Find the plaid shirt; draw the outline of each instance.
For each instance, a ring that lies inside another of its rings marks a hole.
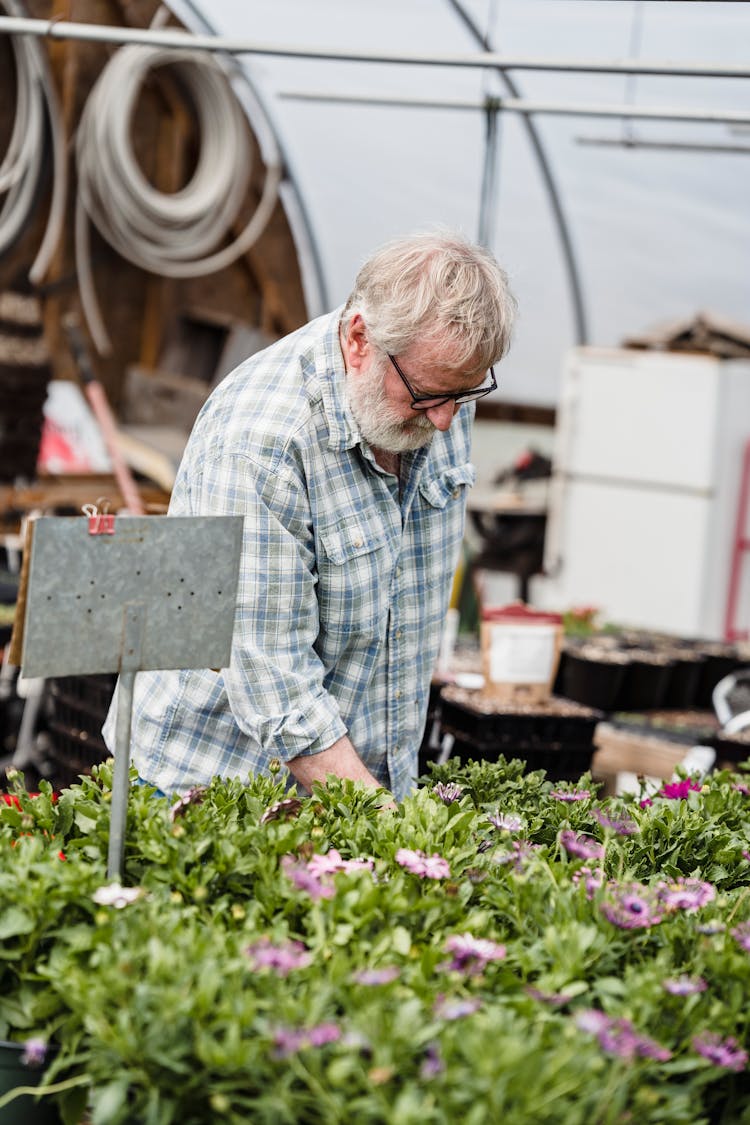
[[[168,794],[209,781],[214,774],[243,777],[268,770],[269,762],[323,751],[347,733],[370,772],[400,800],[413,786],[432,675],[463,531],[466,489],[475,479],[469,459],[473,406],[464,405],[447,433],[436,432],[429,448],[401,455],[401,484],[378,466],[345,404],[345,371],[337,332],[341,309],[318,319],[244,362],[213,392],[194,426],[175,484],[169,511],[173,515],[242,514],[244,531],[231,663],[227,669],[142,672],[136,677],[132,738],[133,760],[141,776]],[[114,707],[104,728],[110,748],[114,741]]]

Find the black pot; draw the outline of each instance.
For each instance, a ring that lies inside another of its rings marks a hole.
[[[661,705],[666,709],[675,710],[689,710],[698,707],[697,701],[699,686],[705,660],[703,654],[687,652],[674,652],[671,671]]]
[[[700,709],[713,710],[713,702],[712,695],[714,687],[727,675],[743,664],[735,650],[731,645],[707,648],[702,650],[705,659],[696,691],[696,706]]]
[[[631,654],[625,669],[625,674],[615,701],[614,710],[629,712],[655,710],[662,707],[672,669],[671,661],[659,661]]]
[[[559,689],[558,693],[564,697],[601,711],[609,711],[613,708],[624,679],[626,668],[625,663],[603,658],[594,659],[580,652],[566,651],[562,654],[560,666]]]
[[[0,1095],[4,1095],[13,1089],[22,1086],[26,1087],[39,1085],[44,1073],[44,1067],[34,1068],[23,1063],[24,1044],[0,1040]],[[62,1125],[62,1120],[55,1103],[51,1102],[49,1097],[38,1100],[30,1095],[22,1095],[10,1102],[0,1110],[0,1125]]]

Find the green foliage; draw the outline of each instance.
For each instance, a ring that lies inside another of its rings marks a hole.
[[[724,771],[682,799],[599,799],[590,777],[557,787],[540,773],[524,775],[522,763],[504,760],[437,766],[428,782],[395,810],[383,809],[383,794],[332,778],[307,798],[292,799],[282,780],[216,781],[177,811],[144,786],[133,786],[129,802],[124,884],[135,900],[119,906],[100,901],[105,887],[111,784],[109,763],[54,799],[47,785],[32,799],[16,779],[16,803],[0,808],[0,1039],[43,1038],[56,1047],[44,1078],[69,1125],[86,1118],[94,1125],[201,1125],[218,1120],[238,1123],[447,1125],[457,1121],[573,1125],[623,1125],[627,1122],[750,1124],[748,1071],[717,1066],[695,1050],[693,1038],[708,1031],[750,1051],[750,956],[732,932],[750,918],[750,798],[737,776]],[[710,882],[714,895],[694,909],[671,907],[649,927],[619,928],[600,909],[609,888],[631,883],[654,889],[684,878]],[[611,1050],[579,1025],[581,1014],[595,1009],[664,1047],[663,1058]],[[486,960],[458,963],[450,944],[465,935],[492,943]],[[563,846],[567,831],[605,848],[602,859],[578,859]],[[667,992],[665,981],[701,979],[706,988],[684,995]],[[337,869],[314,878],[307,864],[335,852]],[[594,809],[633,826],[629,836],[599,822]],[[448,864],[420,877],[408,866],[436,859]],[[264,968],[255,953],[278,950],[283,960]],[[601,885],[588,883],[585,873],[599,867]],[[450,784],[462,791],[441,798]]]

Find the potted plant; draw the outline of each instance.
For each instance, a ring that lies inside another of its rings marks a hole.
[[[167,800],[135,786],[129,806],[123,886],[106,879],[111,766],[107,763],[53,800],[48,788],[31,798],[16,777],[12,802],[0,808],[0,1038],[48,1045],[37,1104],[54,1103],[65,1124],[293,1122],[298,1123],[508,1121],[538,1125],[620,1125],[632,1121],[739,1123],[750,1098],[750,1026],[745,1002],[750,979],[750,792],[744,773],[721,772],[704,783],[686,776],[635,797],[600,799],[590,776],[559,783],[501,756],[496,760],[438,765],[395,811],[382,811],[383,793],[332,779],[305,798],[286,791],[284,776],[222,782]],[[0,1095],[0,1124],[19,1101],[15,1088]]]

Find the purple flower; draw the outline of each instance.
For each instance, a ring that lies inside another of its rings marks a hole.
[[[426,1046],[425,1056],[420,1069],[420,1077],[423,1079],[429,1079],[437,1076],[444,1071],[445,1066],[438,1043],[431,1043]]]
[[[586,897],[591,900],[602,886],[604,882],[604,873],[602,867],[591,868],[584,866],[573,873],[572,878],[573,883],[577,884],[582,880],[584,881]]]
[[[560,842],[565,850],[571,855],[583,859],[604,859],[605,847],[592,837],[578,833],[571,829],[564,829],[560,835]]]
[[[676,910],[680,909],[692,912],[696,911],[714,898],[716,893],[712,884],[693,878],[680,877],[675,882],[667,884],[663,882],[657,889],[658,897],[667,910]]]
[[[584,1010],[576,1015],[576,1024],[579,1029],[596,1036],[601,1048],[608,1053],[626,1060],[639,1056],[665,1062],[672,1057],[671,1052],[652,1039],[637,1032],[631,1022],[623,1018],[613,1018],[598,1010]]]
[[[282,856],[282,868],[298,889],[305,891],[314,899],[333,897],[335,891],[331,881],[335,873],[374,869],[373,859],[360,859],[344,860],[336,849],[332,849],[325,855],[316,854],[307,861],[301,860],[291,855]]]
[[[429,857],[422,851],[402,848],[397,851],[395,858],[397,863],[411,873],[423,878],[427,878],[436,880],[450,877],[450,869],[447,861],[436,853]]]
[[[728,1037],[722,1040],[718,1033],[704,1032],[702,1034],[694,1037],[691,1043],[697,1052],[716,1066],[722,1067],[737,1072],[744,1070],[748,1059],[748,1053],[740,1047],[734,1038]]]
[[[521,831],[524,825],[523,819],[519,816],[515,814],[501,814],[497,811],[488,815],[489,822],[497,829],[501,831],[506,831],[511,833]]]
[[[303,808],[303,803],[299,798],[291,797],[282,800],[269,807],[263,814],[260,820],[260,824],[265,824],[277,820],[288,820],[296,818]]]
[[[689,778],[677,782],[665,783],[656,795],[671,799],[686,799],[690,791],[700,791],[702,787],[701,784]]]
[[[696,925],[696,931],[704,935],[713,936],[725,931],[726,927],[722,922],[710,922],[708,923]]]
[[[332,885],[322,882],[320,877],[309,871],[307,863],[297,860],[293,855],[284,855],[281,861],[282,868],[285,874],[294,884],[297,889],[304,891],[314,900],[333,897],[335,891]]]
[[[44,1063],[47,1052],[47,1044],[45,1040],[39,1037],[32,1037],[25,1041],[23,1045],[22,1063],[27,1066],[32,1067],[39,1067]]]
[[[540,850],[541,845],[533,844],[528,841],[522,840],[514,840],[512,844],[512,851],[507,852],[503,852],[498,849],[492,852],[490,858],[494,863],[501,864],[512,864],[517,871],[522,871],[525,863],[535,851]]]
[[[318,878],[328,875],[332,875],[339,872],[348,872],[363,870],[374,870],[374,861],[369,858],[344,860],[336,849],[331,848],[327,854],[317,854],[311,857],[307,864],[309,872]]]
[[[207,790],[207,786],[196,786],[188,791],[173,804],[169,810],[169,819],[173,822],[179,817],[183,816],[190,806],[200,804],[204,801]]]
[[[742,854],[743,858],[747,861],[750,862],[750,851],[743,849]]]
[[[459,800],[463,793],[463,787],[456,783],[447,783],[439,782],[434,785],[433,791],[437,797],[441,799],[447,805],[451,804]]]
[[[750,953],[750,921],[744,921],[730,931],[731,935],[743,950]]]
[[[341,1038],[341,1030],[339,1026],[332,1022],[328,1022],[313,1027],[307,1032],[307,1036],[310,1046],[319,1047],[335,1041]]]
[[[622,929],[648,928],[660,922],[663,916],[656,890],[637,883],[628,883],[620,885],[613,884],[606,890],[606,896],[600,905],[600,909],[608,921]]]
[[[437,968],[463,972],[472,975],[480,975],[489,962],[503,960],[507,954],[504,946],[487,939],[479,939],[468,933],[450,935],[445,944],[446,951],[452,954],[452,960],[441,964]]]
[[[299,1029],[284,1027],[277,1028],[273,1036],[274,1045],[272,1054],[275,1058],[282,1059],[290,1056],[307,1047],[319,1047],[335,1041],[341,1038],[341,1029],[336,1023],[323,1023],[308,1029]]]
[[[701,977],[691,977],[687,975],[683,975],[679,977],[666,979],[662,982],[662,987],[669,993],[673,995],[684,996],[704,992],[707,987],[706,981]]]
[[[268,936],[264,936],[254,943],[245,948],[245,952],[252,964],[252,968],[256,971],[265,968],[270,969],[280,976],[285,977],[294,969],[307,967],[311,962],[311,955],[302,942],[295,940],[287,940],[278,945],[274,945]]]
[[[547,993],[532,986],[526,986],[525,991],[532,998],[552,1007],[558,1007],[569,1003],[572,997],[562,993]]]
[[[750,796],[750,788],[744,783],[736,783],[732,785],[732,788],[740,793],[745,796]]]
[[[436,1016],[447,1021],[453,1021],[474,1014],[481,1006],[481,1001],[478,997],[464,998],[449,998],[441,994],[437,997],[433,1006],[433,1011]]]
[[[354,973],[353,979],[356,983],[367,986],[385,985],[397,979],[400,974],[400,970],[395,966],[386,966],[379,968],[364,969]]]
[[[607,830],[612,831],[619,835],[626,836],[635,834],[638,830],[636,823],[630,817],[612,817],[599,808],[592,808],[591,813],[592,817],[597,820],[600,825]]]
[[[591,796],[591,791],[584,789],[579,790],[552,790],[549,795],[555,799],[564,802],[571,803],[589,799]]]

